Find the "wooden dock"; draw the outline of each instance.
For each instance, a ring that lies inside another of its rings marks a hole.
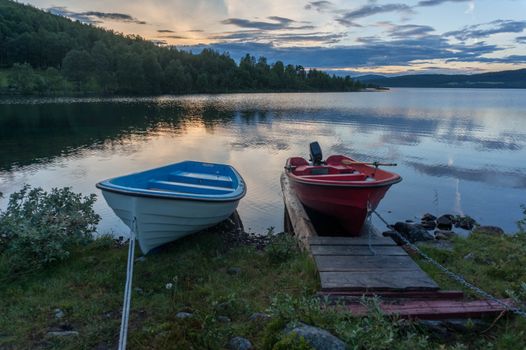
[[[329,292],[350,291],[385,291],[438,290],[438,286],[412,259],[405,250],[400,247],[390,238],[380,236],[375,232],[365,233],[365,236],[355,238],[351,237],[319,236],[315,227],[301,203],[290,188],[287,177],[283,175],[281,179],[288,220],[288,229],[297,235],[304,248],[310,252],[314,259],[319,273],[321,285],[321,291]],[[374,230],[374,227],[366,226],[365,230]]]
[[[319,235],[317,229],[324,230],[327,234],[327,227],[319,228],[321,221],[312,216],[303,206],[290,187],[287,177],[284,173],[281,177],[281,183],[285,207],[284,224],[286,231],[295,235],[303,249],[309,252],[316,264],[320,279],[321,289],[318,293],[327,302],[337,301],[345,303],[349,311],[358,316],[367,314],[367,309],[360,301],[361,296],[375,296],[380,297],[379,309],[386,315],[394,314],[405,318],[438,319],[479,317],[498,315],[506,311],[505,305],[512,305],[511,300],[505,299],[499,303],[482,300],[465,300],[463,291],[440,290],[438,285],[418,266],[403,248],[399,246],[390,238],[380,236],[373,227],[366,225],[365,230],[360,237],[325,236]]]

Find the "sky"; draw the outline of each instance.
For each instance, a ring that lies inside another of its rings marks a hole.
[[[387,0],[323,0],[319,1],[299,0],[123,0],[29,0],[29,4],[53,13],[127,34],[138,34],[161,45],[170,45],[197,53],[206,47],[229,53],[236,60],[248,53],[257,57],[265,55],[270,63],[278,60],[307,67],[354,75],[368,74],[471,73],[526,68],[526,0],[417,0],[409,1]]]

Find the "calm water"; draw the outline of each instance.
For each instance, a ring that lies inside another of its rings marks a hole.
[[[378,210],[392,221],[410,219],[427,212],[469,214],[484,224],[494,224],[513,232],[521,215],[520,205],[526,202],[526,90],[414,89],[394,89],[389,92],[373,93],[261,94],[207,95],[130,99],[0,99],[0,192],[8,194],[18,189],[25,183],[46,188],[68,186],[85,193],[98,192],[93,185],[99,180],[186,159],[231,163],[243,174],[248,186],[248,194],[238,208],[246,229],[264,233],[268,227],[282,228],[283,207],[279,179],[286,158],[293,155],[307,156],[309,141],[318,140],[326,154],[343,153],[365,161],[379,160],[400,163],[396,169],[405,179],[390,190]],[[99,232],[126,233],[126,229],[100,198],[95,209],[103,216]],[[5,207],[5,197],[0,206]]]

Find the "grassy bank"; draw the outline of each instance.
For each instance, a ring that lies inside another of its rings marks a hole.
[[[381,315],[374,299],[362,300],[370,309],[368,317],[355,317],[339,305],[328,307],[314,294],[320,285],[312,258],[300,251],[294,237],[282,233],[262,240],[238,232],[229,220],[219,226],[170,244],[154,254],[137,258],[135,265],[128,343],[131,349],[225,349],[231,337],[240,336],[249,339],[257,350],[310,349],[305,341],[283,333],[290,323],[301,322],[327,330],[354,349],[526,349],[526,320],[511,315],[441,330],[431,324],[411,322]],[[108,237],[92,238],[99,216],[93,211],[94,195],[83,196],[65,188],[47,192],[25,186],[22,190],[11,195],[7,209],[0,213],[0,349],[115,349],[118,340],[127,251],[127,245]],[[526,300],[526,232],[513,235],[473,234],[467,238],[456,238],[447,249],[430,246],[423,247],[428,254],[452,270],[462,274],[468,280],[499,297],[513,297],[523,308]],[[445,289],[460,289],[427,263],[415,257],[420,265]]]
[[[281,330],[291,320],[301,321],[327,329],[348,343],[350,347],[362,349],[429,348],[466,349],[470,348],[519,349],[526,347],[526,322],[517,318],[502,318],[482,334],[478,332],[456,335],[447,345],[416,324],[382,317],[372,310],[370,317],[359,319],[347,313],[322,308],[312,296],[319,284],[312,259],[294,247],[293,239],[278,238],[264,250],[259,250],[250,245],[232,243],[225,235],[213,230],[175,243],[158,253],[136,262],[129,337],[129,348],[222,349],[232,336],[243,336],[251,340],[256,349],[291,348],[295,341],[281,336]],[[68,261],[39,271],[3,281],[0,290],[0,349],[36,348],[97,349],[114,348],[117,343],[127,248],[107,238],[101,238],[74,252]],[[521,235],[514,237],[476,237],[456,240],[452,252],[428,248],[429,253],[463,273],[477,283],[500,296],[506,296],[506,290],[520,291],[520,281],[526,281],[525,271],[517,263],[525,259],[525,237]],[[49,338],[46,333],[55,330],[73,330],[80,333],[77,337]],[[266,312],[272,316],[271,322],[249,321],[254,312]],[[452,287],[429,267],[421,263],[443,286]],[[176,318],[177,312],[190,312],[192,317],[185,319]],[[475,256],[473,263],[464,263],[464,256],[471,253]],[[64,312],[63,318],[56,318],[56,308]],[[483,265],[477,259],[483,259],[487,262]]]

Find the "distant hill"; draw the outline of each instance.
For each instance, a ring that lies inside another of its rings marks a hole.
[[[366,74],[368,75],[357,76],[352,79],[358,80],[364,82],[368,82],[374,80],[378,80],[382,79],[387,78],[386,76],[374,74]]]
[[[256,91],[355,91],[366,87],[350,78],[331,75],[316,69],[306,69],[299,65],[287,65],[280,61],[269,64],[264,56],[257,58],[247,54],[237,63],[228,54],[206,49],[196,55],[170,47],[161,47],[138,36],[121,34],[54,15],[34,7],[7,0],[0,0],[0,94],[22,94],[59,95],[82,94],[104,95],[121,94],[148,95],[194,93],[208,93]]]
[[[388,87],[410,87],[433,88],[526,88],[526,69],[514,70],[467,75],[467,74],[452,75],[444,74],[427,74],[405,75],[393,77],[382,77],[374,78],[374,75],[367,75],[360,77],[354,77],[358,80],[367,83]]]

